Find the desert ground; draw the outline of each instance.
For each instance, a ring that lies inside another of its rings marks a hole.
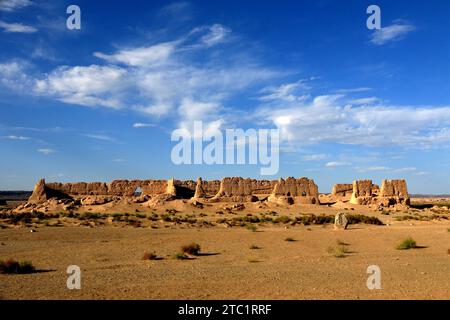
[[[447,199],[412,199],[412,208],[375,210],[365,206],[337,203],[333,205],[297,205],[285,206],[258,202],[241,205],[221,203],[199,205],[183,200],[171,201],[157,207],[144,209],[137,204],[125,207],[102,205],[83,206],[83,211],[31,217],[17,214],[15,219],[4,208],[0,222],[0,260],[12,259],[32,262],[37,271],[30,274],[0,274],[0,298],[5,299],[450,299],[450,212]],[[68,290],[66,286],[67,275],[66,270],[69,265],[78,265],[81,269],[81,289]],[[366,272],[368,265],[378,265],[381,270],[381,289],[369,290],[365,284],[369,276]],[[200,254],[181,260],[175,258],[181,247],[193,242],[201,246]],[[352,218],[347,230],[334,230],[332,220],[339,211]],[[407,250],[395,249],[408,236],[417,242],[418,247]],[[143,260],[144,252],[153,252],[158,257],[154,260]]]

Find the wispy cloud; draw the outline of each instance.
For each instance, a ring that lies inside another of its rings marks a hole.
[[[201,37],[201,41],[207,46],[213,46],[217,44],[225,41],[228,34],[231,33],[231,29],[228,28],[220,24],[214,24],[207,29],[210,29],[207,31],[210,31]]]
[[[375,146],[399,146],[403,148],[412,148],[425,149],[435,147],[450,143],[450,106],[443,106],[439,107],[429,106],[418,107],[376,104],[352,107],[346,95],[325,95],[314,97],[303,102],[288,103],[280,98],[278,104],[262,105],[255,113],[262,123],[271,122],[280,129],[280,138],[286,142],[295,143],[299,145],[314,144],[325,142],[332,142],[341,144]]]
[[[265,87],[261,92],[265,94],[258,99],[261,101],[267,101],[265,102],[276,100],[282,100],[290,102],[296,101],[300,101],[304,100],[310,96],[305,94],[295,93],[298,92],[303,92],[309,89],[304,80],[301,80],[294,83],[289,83],[283,84],[277,87]]]
[[[154,124],[148,123],[134,123],[133,126],[133,128],[143,128],[154,127]]]
[[[415,30],[415,27],[411,24],[401,21],[397,21],[391,25],[374,31],[374,32],[371,36],[370,43],[377,45],[382,45],[389,42],[403,39],[407,34]]]
[[[60,67],[50,73],[45,79],[36,81],[33,90],[36,94],[41,95],[49,96],[66,103],[75,104],[86,106],[101,106],[113,108],[121,108],[121,101],[115,96],[120,96],[121,92],[125,85],[126,70],[112,66],[102,66],[92,65],[86,67],[82,66],[70,67]],[[114,92],[113,97],[110,92]]]
[[[117,163],[121,163],[126,162],[126,159],[120,158],[115,158],[117,159],[113,159],[112,161]]]
[[[52,154],[56,152],[54,149],[46,148],[40,148],[42,149],[37,149],[38,152],[44,154],[44,155],[48,155]]]
[[[81,134],[84,136],[93,139],[105,141],[109,141],[111,142],[115,141],[115,139],[107,135],[99,134]]]
[[[4,30],[5,32],[10,33],[33,33],[38,31],[36,28],[31,26],[25,25],[21,23],[9,23],[2,21],[0,21],[0,28]]]
[[[347,166],[351,165],[351,163],[344,161],[331,161],[333,162],[328,162],[324,165],[327,167],[333,168],[334,167],[338,167]]]
[[[29,6],[33,4],[33,2],[29,0],[1,0],[0,3],[0,11],[12,12],[13,11]]]
[[[359,87],[357,88],[351,88],[343,89],[339,89],[334,92],[338,93],[343,94],[353,93],[357,93],[364,92],[372,90],[372,88],[368,87]]]
[[[231,29],[219,24],[200,27],[171,41],[158,42],[148,46],[120,48],[113,53],[94,52],[94,55],[104,61],[103,65],[92,64],[87,66],[59,66],[45,74],[37,75],[27,70],[19,63],[5,62],[0,67],[7,70],[7,76],[0,80],[5,85],[14,89],[21,85],[24,91],[58,100],[65,103],[91,107],[128,108],[146,115],[159,118],[174,115],[182,122],[191,116],[176,111],[190,101],[197,107],[212,103],[222,109],[224,101],[250,87],[261,86],[268,81],[280,76],[283,72],[262,66],[254,56],[239,52],[239,59],[234,57],[233,53],[217,50],[213,56],[209,54],[218,43],[231,42],[227,39]],[[197,58],[200,52],[204,58],[200,63]]]
[[[349,103],[357,105],[367,105],[376,103],[380,101],[379,98],[375,97],[367,97],[365,98],[361,98],[349,100]]]
[[[20,141],[29,140],[32,138],[24,136],[9,135],[4,137],[5,139],[14,140],[22,140]]]
[[[328,156],[325,154],[312,154],[310,155],[306,155],[302,157],[302,160],[305,161],[318,161],[326,159]]]

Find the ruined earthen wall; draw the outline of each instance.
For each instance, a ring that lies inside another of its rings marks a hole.
[[[406,181],[404,180],[384,180],[383,179],[382,184],[380,191],[380,196],[383,197],[392,197],[392,196],[405,198],[409,197],[407,189]]]
[[[318,192],[318,188],[314,181],[304,177],[298,179],[292,178],[294,177],[290,177],[285,180],[284,179],[280,179],[275,186],[272,194],[276,196],[292,196],[290,197],[307,196],[318,197],[319,193]]]
[[[254,179],[252,180],[251,181],[251,186],[252,194],[265,195],[269,195],[273,192],[274,187],[278,181],[276,180],[258,180]]]
[[[372,196],[372,189],[373,185],[372,184],[372,180],[357,180],[353,182],[353,196],[356,197],[368,197]]]
[[[207,196],[215,196],[218,192],[220,189],[221,180],[212,180],[210,181],[203,181],[202,183],[203,189]]]
[[[166,192],[167,184],[167,180],[145,180],[140,182],[140,187],[142,191],[142,195],[147,195],[162,194]]]
[[[106,183],[98,182],[88,182],[90,183],[82,182],[77,183],[47,183],[45,184],[47,188],[69,195],[108,195],[108,187]]]
[[[353,184],[335,184],[333,187],[332,191],[332,195],[335,195],[344,196],[353,192]]]

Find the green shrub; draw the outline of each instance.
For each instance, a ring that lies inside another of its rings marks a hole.
[[[256,226],[253,224],[250,223],[246,225],[246,229],[252,231],[252,232],[256,232],[257,230],[257,226]]]
[[[410,237],[409,237],[405,239],[398,245],[397,245],[396,249],[399,250],[407,250],[412,248],[416,248],[417,246],[416,241]]]
[[[184,253],[180,252],[178,254],[177,252],[174,256],[175,259],[180,260],[184,260],[189,259]]]
[[[274,223],[283,223],[285,224],[291,222],[291,218],[287,216],[280,216],[273,220]]]

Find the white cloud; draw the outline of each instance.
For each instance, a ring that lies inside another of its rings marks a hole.
[[[347,166],[351,165],[351,163],[343,161],[334,161],[330,162],[327,162],[325,166],[328,167],[332,168],[335,167]]]
[[[358,167],[354,169],[359,172],[373,172],[382,171],[386,171],[390,170],[390,168],[385,166],[370,166],[366,168],[364,168]]]
[[[125,84],[127,71],[121,68],[110,66],[104,66],[93,65],[85,67],[78,66],[74,67],[63,66],[58,68],[41,80],[37,80],[34,88],[34,92],[39,95],[48,95],[66,103],[75,104],[86,106],[101,106],[113,108],[120,108],[122,105],[118,97]]]
[[[29,140],[32,138],[24,136],[8,135],[10,136],[5,136],[4,138],[11,140],[20,140],[24,141],[25,140]]]
[[[220,43],[225,41],[227,36],[231,31],[232,30],[220,24],[214,24],[208,28],[208,33],[201,37],[201,41],[207,46],[213,46]]]
[[[395,23],[389,26],[374,31],[374,32],[371,36],[370,42],[376,45],[382,45],[388,42],[402,39],[409,33],[416,29],[414,26],[405,22],[400,21],[396,21]]]
[[[150,66],[159,65],[162,63],[166,62],[175,49],[176,42],[167,42],[154,45],[147,47],[143,47],[128,49],[119,50],[117,53],[109,55],[98,52],[94,52],[94,56],[108,61],[112,63],[121,63],[126,65],[135,67],[140,66]]]
[[[144,128],[153,127],[154,125],[155,124],[145,123],[134,123],[133,126],[133,128]]]
[[[118,158],[117,159],[113,159],[112,161],[117,163],[121,163],[126,162],[126,159]]]
[[[450,142],[450,106],[434,107],[421,107],[386,105],[368,105],[352,107],[344,95],[327,95],[314,97],[310,101],[290,103],[280,100],[278,104],[262,105],[255,113],[262,123],[272,123],[280,129],[280,138],[286,142],[296,143],[300,145],[313,144],[324,142],[333,142],[342,144],[376,146],[396,146],[422,149],[435,147]]]
[[[45,155],[49,155],[56,152],[54,149],[44,148],[40,148],[42,149],[37,149],[38,152],[43,154]]]
[[[84,136],[93,139],[105,141],[111,141],[109,142],[115,141],[114,138],[111,137],[106,135],[100,134],[81,134]]]
[[[394,169],[393,172],[398,173],[407,173],[416,172],[417,170],[417,168],[413,167],[404,167],[402,168]]]
[[[359,88],[354,88],[340,89],[336,90],[336,93],[345,94],[351,93],[355,93],[364,92],[372,90],[372,88],[366,87],[357,87]]]
[[[364,98],[360,98],[351,100],[348,102],[355,105],[366,105],[373,104],[379,102],[379,99],[376,97],[368,97]]]
[[[298,95],[294,92],[300,90],[306,90],[310,88],[304,83],[301,79],[299,82],[283,84],[277,87],[268,87],[263,89],[262,92],[267,94],[260,97],[259,100],[264,101],[283,100],[289,102],[306,100],[309,96],[307,95]]]
[[[12,12],[13,11],[29,6],[33,4],[33,2],[29,0],[1,0],[0,3],[0,11]]]
[[[318,161],[326,159],[328,156],[325,154],[312,154],[310,155],[306,155],[302,157],[302,160],[305,161]]]
[[[28,91],[33,87],[34,81],[27,74],[27,70],[29,66],[27,62],[20,60],[16,60],[7,62],[3,63],[0,63],[0,83],[5,86],[11,89],[18,91]]]
[[[10,33],[33,33],[39,31],[34,27],[30,26],[19,23],[9,23],[2,21],[0,21],[0,28],[5,30],[5,32]]]
[[[105,65],[73,66],[60,66],[46,74],[39,76],[31,75],[24,72],[23,68],[10,73],[6,80],[0,78],[0,82],[7,82],[11,88],[18,84],[29,90],[23,90],[34,94],[51,98],[70,104],[93,107],[126,108],[140,112],[151,117],[174,117],[176,122],[183,122],[186,117],[178,111],[184,100],[221,105],[228,99],[250,87],[259,86],[284,73],[269,68],[261,67],[256,59],[240,51],[238,59],[232,54],[225,54],[221,51],[209,55],[210,45],[224,41],[229,30],[221,25],[216,24],[209,27],[200,27],[197,31],[178,38],[173,41],[156,43],[150,46],[120,49],[110,54],[97,52],[93,54],[105,61]],[[29,78],[27,82],[20,78],[21,74]],[[198,54],[202,54],[202,59],[198,61]]]

